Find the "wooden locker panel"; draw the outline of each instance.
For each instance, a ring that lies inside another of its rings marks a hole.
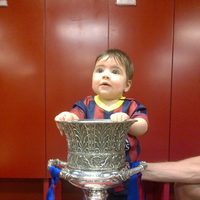
[[[16,1],[8,1],[8,7],[0,8],[0,66],[0,132],[1,136],[0,143],[0,178],[34,178],[43,177],[45,172],[45,168],[44,164],[45,160],[45,123],[44,80],[44,37],[43,20],[44,8],[42,0],[37,1],[31,0],[27,2],[26,0],[20,0]]]
[[[128,95],[135,98],[145,105],[148,108],[150,125],[148,133],[140,138],[142,149],[141,158],[149,161],[168,160],[170,109],[170,97],[171,81],[172,59],[173,26],[173,1],[162,1],[158,0],[154,1],[137,1],[137,6],[116,6],[114,0],[110,0],[109,9],[110,7],[109,26],[109,46],[111,47],[120,48],[128,53],[132,59],[135,66],[135,75],[134,75],[132,88]]]
[[[196,1],[176,0],[175,25],[174,52],[173,81],[172,94],[172,108],[171,125],[170,156],[171,160],[181,159],[192,156],[199,155],[200,151],[200,82],[200,25],[200,1]]]
[[[47,74],[46,78],[47,84],[46,97],[47,107],[46,111],[47,115],[47,159],[52,158],[59,158],[66,161],[67,151],[66,142],[64,137],[61,137],[54,121],[54,117],[62,111],[69,110],[75,102],[85,97],[85,96],[93,94],[91,88],[91,77],[96,56],[103,50],[107,48],[108,25],[107,6],[106,0],[97,1],[85,0],[78,0],[71,1],[59,0],[59,1],[51,0],[47,2],[47,26],[46,30],[47,38],[47,47],[46,51],[47,53],[46,62]]]

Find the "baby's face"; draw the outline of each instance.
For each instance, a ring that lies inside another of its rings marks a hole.
[[[120,98],[123,94],[123,93],[128,91],[129,90],[131,85],[131,81],[128,81],[127,78],[126,74],[125,67],[120,64],[116,59],[112,58],[105,57],[101,59],[96,63],[94,71],[93,70],[92,85],[93,91],[103,99],[108,100],[116,100]]]

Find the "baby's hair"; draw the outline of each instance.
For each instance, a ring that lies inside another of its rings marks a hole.
[[[133,75],[134,70],[133,65],[131,60],[127,54],[121,50],[117,49],[109,49],[103,52],[99,55],[97,57],[95,61],[95,64],[100,60],[103,58],[107,57],[107,59],[109,58],[113,58],[119,63],[125,67],[127,79],[132,81]]]

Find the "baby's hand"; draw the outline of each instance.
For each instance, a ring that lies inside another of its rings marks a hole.
[[[63,112],[59,114],[53,119],[56,121],[56,122],[57,127],[59,130],[61,135],[65,134],[64,133],[63,129],[62,128],[58,122],[57,124],[57,122],[62,121],[66,121],[68,122],[80,119],[78,117],[78,116],[72,113],[68,112]]]
[[[69,122],[72,121],[80,119],[78,117],[78,116],[70,112],[63,112],[59,114],[55,117],[55,121],[65,121]]]
[[[120,122],[124,121],[128,119],[130,119],[129,115],[125,113],[121,112],[117,112],[119,113],[115,113],[110,116],[110,119],[115,122]]]

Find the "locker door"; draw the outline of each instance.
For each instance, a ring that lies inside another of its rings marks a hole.
[[[45,112],[44,65],[44,24],[43,20],[44,10],[43,0],[31,0],[27,2],[26,0],[20,0],[16,1],[8,1],[8,7],[0,7],[0,93],[0,133],[1,137],[0,142],[0,178],[35,178],[44,177],[46,167],[44,166],[45,158]]]
[[[189,2],[185,0],[181,1],[176,1],[175,26],[174,52],[174,56],[172,97],[171,135],[170,148],[170,156],[171,160],[182,159],[191,156],[199,155],[200,151],[200,105],[200,58],[199,54],[200,50],[200,30],[199,26],[200,22],[200,1],[191,1]]]
[[[47,91],[46,95],[47,109],[47,159],[52,158],[58,158],[66,160],[67,150],[65,138],[60,136],[55,124],[54,119],[55,116],[62,111],[69,110],[74,103],[86,96],[92,94],[91,85],[91,77],[94,65],[94,61],[97,55],[103,50],[107,48],[108,23],[107,8],[106,0],[102,1],[78,0],[72,1],[58,0],[60,1],[51,0],[47,2],[47,27],[46,31],[47,35],[47,72],[46,83]]]
[[[109,46],[120,48],[127,52],[132,59],[135,66],[135,75],[134,75],[132,88],[128,95],[129,96],[135,98],[148,107],[150,127],[148,133],[140,138],[142,147],[142,159],[154,161],[168,160],[170,110],[170,97],[171,81],[172,59],[173,25],[173,1],[137,1],[137,6],[116,6],[114,1],[111,0],[109,5],[110,9],[109,34]]]

